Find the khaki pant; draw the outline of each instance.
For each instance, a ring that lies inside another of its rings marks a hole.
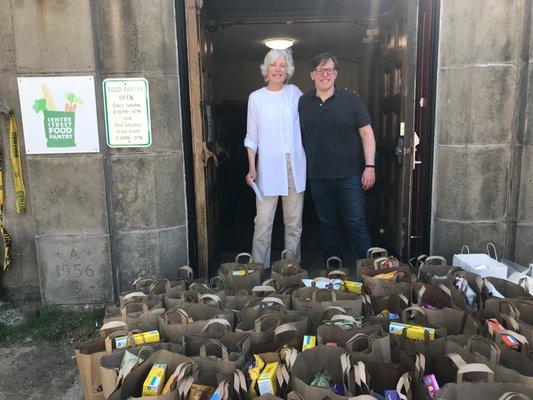
[[[293,251],[296,259],[300,260],[300,251],[302,227],[302,217],[304,198],[304,192],[296,193],[289,154],[287,156],[288,186],[288,196],[281,196],[282,200],[283,215],[285,232],[285,249]],[[256,200],[256,206],[257,212],[254,222],[255,226],[253,240],[252,256],[254,261],[263,263],[266,269],[270,267],[271,242],[273,224],[279,196],[264,196],[261,202]]]

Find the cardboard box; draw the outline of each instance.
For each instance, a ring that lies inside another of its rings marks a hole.
[[[278,386],[277,380],[276,373],[279,363],[278,362],[274,362],[266,365],[259,377],[257,385],[260,395],[263,395],[268,393],[276,395],[277,394]]]
[[[341,287],[346,291],[349,292],[359,294],[363,293],[362,292],[363,284],[359,282],[343,280],[342,283],[343,283]]]
[[[142,395],[145,396],[152,396],[161,394],[163,389],[165,380],[165,376],[167,365],[165,364],[154,364],[151,369],[144,382],[143,386]]]
[[[313,348],[316,346],[316,336],[312,336],[306,335],[303,339],[302,351]]]
[[[160,341],[160,335],[158,330],[154,330],[152,331],[148,331],[134,334],[133,337],[136,345],[140,345],[148,343],[154,343]],[[116,338],[115,339],[115,345],[117,349],[119,349],[127,347],[127,336],[121,336]]]
[[[430,375],[425,375],[423,378],[423,383],[426,388],[429,395],[432,399],[434,397],[436,393],[440,388],[438,383],[434,374],[428,374]]]
[[[416,325],[411,325],[403,323],[395,322],[391,322],[389,326],[389,332],[393,334],[401,335],[405,329],[406,331],[406,336],[408,339],[424,341],[425,339],[425,332],[429,333],[429,339],[434,341],[435,337],[435,329]]]

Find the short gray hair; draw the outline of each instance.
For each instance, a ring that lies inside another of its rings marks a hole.
[[[263,62],[260,66],[260,71],[266,83],[267,81],[267,69],[269,64],[274,61],[278,58],[281,57],[285,58],[285,60],[287,67],[287,72],[286,83],[292,78],[295,69],[293,60],[292,55],[292,51],[287,49],[281,50],[275,49],[271,49],[266,55]]]

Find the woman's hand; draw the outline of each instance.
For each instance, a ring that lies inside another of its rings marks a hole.
[[[252,186],[252,182],[255,182],[257,178],[257,174],[255,170],[250,170],[246,176],[246,181],[247,185]]]
[[[375,183],[375,172],[374,168],[365,168],[361,178],[362,186],[365,191],[371,188]]]

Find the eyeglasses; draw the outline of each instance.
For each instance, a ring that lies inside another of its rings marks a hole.
[[[324,71],[327,75],[331,75],[335,73],[336,71],[336,69],[334,68],[317,68],[313,71],[318,75],[323,75]]]

